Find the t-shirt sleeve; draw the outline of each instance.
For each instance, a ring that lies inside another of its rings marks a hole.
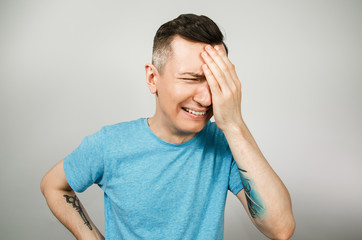
[[[240,171],[239,173],[238,167],[234,159],[232,158],[230,173],[229,178],[229,190],[235,195],[242,190],[243,186],[242,185],[242,180],[240,176]]]
[[[104,176],[104,162],[103,155],[104,157],[103,146],[103,129],[93,134],[84,138],[79,146],[70,154],[64,159],[64,169],[66,177],[68,183],[74,191],[79,192],[83,192],[90,186],[95,183],[102,187],[105,181]]]

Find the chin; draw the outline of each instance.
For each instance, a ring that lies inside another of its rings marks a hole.
[[[180,124],[180,126],[183,126],[179,129],[187,135],[190,134],[194,134],[200,132],[205,126],[210,118],[207,120],[205,119],[204,121],[190,122],[186,123],[186,122]]]
[[[182,110],[182,114],[178,116],[178,118],[175,122],[179,132],[184,135],[188,135],[195,134],[199,132],[204,128],[207,123],[211,118],[213,116],[212,112],[210,112],[205,116],[202,117],[198,116],[194,116]]]

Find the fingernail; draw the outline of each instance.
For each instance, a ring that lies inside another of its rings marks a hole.
[[[202,56],[207,57],[207,53],[204,51],[203,53],[202,51]]]
[[[208,46],[207,44],[206,49],[211,51],[212,49],[212,48],[209,44]]]

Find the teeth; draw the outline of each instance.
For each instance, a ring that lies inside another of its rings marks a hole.
[[[185,108],[182,108],[185,110],[190,113],[194,114],[195,115],[205,115],[206,114],[206,110],[205,112],[200,112]]]

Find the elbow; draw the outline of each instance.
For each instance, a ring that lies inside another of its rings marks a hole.
[[[293,235],[295,230],[296,224],[292,213],[290,210],[290,212],[281,214],[269,216],[263,219],[258,219],[260,220],[255,221],[256,225],[261,232],[267,237],[270,239],[279,240],[285,240],[290,239]]]
[[[46,173],[43,177],[40,183],[40,188],[41,192],[46,199],[47,193],[52,186],[53,181],[52,178],[51,172],[50,171]]]
[[[40,183],[40,188],[41,192],[45,197],[46,182],[46,174],[42,179]]]
[[[296,226],[295,221],[293,216],[291,216],[288,221],[287,221],[275,230],[275,231],[271,239],[280,240],[287,240],[291,238],[294,233],[295,229]]]
[[[281,232],[274,238],[271,239],[280,240],[287,240],[291,238],[294,233],[294,228],[292,229],[287,229],[282,232]]]
[[[68,192],[72,190],[67,181],[65,175],[63,168],[63,161],[60,161],[60,162],[47,172],[42,179],[40,183],[40,189],[45,198],[46,198],[51,195],[55,192],[64,191]]]

